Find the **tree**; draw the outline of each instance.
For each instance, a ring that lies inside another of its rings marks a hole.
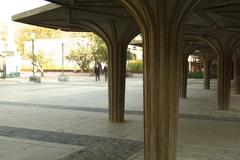
[[[44,66],[48,61],[45,56],[43,52],[42,51],[38,51],[40,52],[34,54],[34,57],[32,53],[28,53],[26,54],[27,58],[31,60],[33,63],[34,61],[33,65],[36,66],[41,73],[42,78],[44,75]]]
[[[75,62],[80,68],[82,72],[86,72],[89,71],[89,65],[92,61],[93,59],[92,52],[91,48],[89,48],[80,46],[76,49],[71,50],[71,53],[67,56],[66,57],[67,60]]]
[[[91,33],[89,34],[90,46],[92,50],[93,56],[97,62],[98,61],[99,63],[103,62],[107,62],[107,58],[108,56],[106,44],[105,45],[104,41],[95,34],[93,33]]]
[[[127,58],[126,56],[127,61],[131,60],[132,58],[132,54],[130,50],[127,50]]]
[[[20,55],[24,58],[32,59],[24,49],[25,47],[25,42],[31,40],[31,33],[35,33],[35,38],[33,39],[41,39],[62,38],[74,38],[87,37],[89,40],[89,48],[83,47],[79,45],[77,49],[72,49],[70,53],[67,57],[66,56],[67,60],[76,62],[79,66],[82,71],[86,71],[89,70],[89,63],[94,59],[100,63],[102,62],[106,62],[107,60],[107,48],[104,42],[99,37],[92,33],[87,32],[83,33],[77,32],[63,32],[59,30],[47,29],[47,28],[31,26],[27,25],[28,26],[21,27],[17,33],[16,37],[17,50],[22,54]],[[39,64],[41,64],[40,61]],[[37,53],[36,56],[37,58]]]
[[[78,45],[77,49],[73,49],[70,54],[66,57],[67,60],[72,61],[79,65],[80,69],[84,72],[89,71],[89,65],[94,59],[95,63],[99,63],[101,66],[101,62],[106,62],[107,60],[107,48],[104,42],[97,36],[93,33],[85,33],[85,36],[89,38],[89,47],[84,47],[79,44]],[[76,35],[74,34],[73,34],[74,36]]]

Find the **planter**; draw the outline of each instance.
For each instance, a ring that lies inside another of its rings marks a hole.
[[[69,80],[69,77],[66,75],[65,75],[62,74],[58,76],[58,81],[60,81],[64,82]]]
[[[30,76],[29,79],[29,81],[36,82],[37,83],[41,83],[41,77],[35,76]]]

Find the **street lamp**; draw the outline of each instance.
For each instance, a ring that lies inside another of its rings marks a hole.
[[[64,75],[64,42],[62,42],[61,46],[62,44],[62,75]]]
[[[61,46],[62,62],[62,74],[58,76],[58,80],[61,81],[68,81],[68,79],[69,79],[67,75],[64,75],[64,36],[63,32],[59,29],[61,36],[62,39]]]
[[[35,58],[34,49],[34,45],[35,33],[32,32],[30,36],[31,37],[32,47],[32,60],[33,70],[32,68],[33,77],[35,77]]]

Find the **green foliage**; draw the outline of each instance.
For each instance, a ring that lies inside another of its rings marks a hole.
[[[132,58],[132,60],[136,60],[137,59],[137,55],[136,54],[132,54],[131,60]]]
[[[71,50],[71,53],[67,56],[66,57],[67,60],[72,61],[78,64],[80,68],[83,72],[85,72],[89,71],[89,64],[92,62],[93,58],[92,52],[91,48],[88,48],[79,46],[77,49],[75,49]]]
[[[217,64],[212,64],[211,67],[211,78],[217,78]]]
[[[29,79],[29,81],[40,83],[41,83],[41,77],[35,76],[30,76]]]
[[[40,52],[34,54],[34,57],[32,53],[27,53],[27,58],[30,59],[30,60],[35,62],[35,64],[38,64],[42,66],[43,65],[47,63],[48,62],[46,58],[45,57],[44,53],[42,51],[38,51]]]
[[[136,60],[137,58],[136,54],[133,53],[129,50],[127,50],[127,55],[126,59],[127,57],[127,61],[132,60]]]
[[[95,59],[96,60],[101,63],[102,62],[107,62],[107,58],[108,56],[106,44],[105,45],[104,41],[95,34],[93,33],[91,33],[87,36],[89,36],[90,44],[90,45],[92,52],[93,56]]]
[[[67,32],[63,32],[59,30],[55,30],[46,28],[27,25],[28,26],[21,27],[18,31],[16,37],[17,50],[21,53],[22,58],[33,60],[42,67],[46,66],[51,68],[54,64],[49,64],[53,60],[47,59],[45,58],[43,53],[36,53],[34,57],[33,57],[31,53],[27,53],[24,49],[24,45],[26,41],[30,41],[32,39],[31,37],[31,33],[34,33],[35,35],[34,39],[41,39],[60,38],[64,37],[65,38],[71,38],[88,37],[89,39],[89,45],[90,47],[88,49],[83,47],[79,45],[79,47],[72,50],[69,56],[66,56],[67,60],[76,62],[79,66],[82,71],[86,71],[89,70],[89,63],[94,60],[100,62],[107,62],[107,48],[105,44],[102,39],[101,39],[96,35],[92,33]]]
[[[92,33],[89,33],[85,35],[89,38],[89,46],[91,47],[84,47],[79,45],[78,48],[73,49],[69,55],[67,56],[66,57],[67,60],[72,61],[79,65],[80,69],[84,72],[88,72],[90,69],[89,70],[89,65],[92,61],[96,61],[100,63],[103,62],[107,62],[107,48],[105,44],[102,39],[101,39],[96,35]]]
[[[33,66],[34,64],[37,68],[37,69],[41,71],[41,73],[42,77],[43,75],[44,66],[49,62],[51,61],[47,59],[46,58],[43,52],[40,51],[40,52],[34,54],[34,55],[31,53],[27,53],[26,55],[27,59],[29,59],[33,62],[34,62]]]
[[[143,64],[142,60],[130,60],[129,62],[128,60],[127,67],[127,71],[129,72],[138,73],[142,73],[143,71]]]
[[[127,61],[131,60],[135,60],[133,58],[133,53],[132,55],[131,51],[127,50],[127,58],[126,56]]]
[[[198,71],[196,72],[188,72],[188,78],[201,79],[203,78],[203,72],[202,71]]]

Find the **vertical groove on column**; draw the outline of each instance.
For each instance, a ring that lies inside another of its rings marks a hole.
[[[180,81],[179,52],[178,46],[181,29],[181,25],[188,11],[195,7],[199,1],[197,0],[139,0],[121,0],[124,6],[129,9],[138,22],[139,26],[143,33],[144,39],[144,140],[145,152],[144,159],[147,160],[176,160],[176,154],[177,130],[178,118],[179,90]]]
[[[126,70],[126,59],[127,49],[128,45],[133,38],[137,35],[139,34],[139,29],[135,21],[131,20],[126,22],[121,21],[120,23],[118,22],[112,21],[109,23],[111,32],[110,34],[111,40],[110,50],[109,57],[109,121],[112,122],[117,122],[119,123],[124,122],[125,99],[125,92]]]
[[[183,98],[187,98],[187,84],[188,68],[188,62],[186,58],[185,57],[184,55],[182,62],[180,63],[182,63],[181,68],[182,66],[181,71],[182,69],[181,76],[181,84],[180,97]]]
[[[234,55],[234,90],[236,95],[240,95],[240,55],[236,55],[235,57]]]
[[[230,98],[231,78],[231,68],[232,68],[230,64],[231,64],[231,59],[228,58],[228,56],[224,56],[219,59],[218,68],[218,104],[219,110],[225,111],[229,110]]]
[[[223,34],[225,37],[224,39],[221,34],[215,34],[213,32],[206,34],[202,35],[203,39],[216,51],[218,60],[218,81],[217,88],[218,86],[217,95],[217,102],[219,110],[224,111],[229,111],[230,99],[232,69],[232,57],[238,47],[239,37],[239,35],[231,34],[228,31]]]
[[[113,47],[113,50],[111,57],[109,64],[109,85],[110,83],[109,87],[109,121],[112,122],[124,122],[124,113],[125,93],[125,81],[126,55],[125,57],[126,51],[121,50],[121,48],[116,46],[118,45],[116,43]]]
[[[205,89],[209,90],[210,88],[210,82],[211,74],[210,76],[211,72],[211,61],[207,60],[206,61],[204,65],[204,89]]]

